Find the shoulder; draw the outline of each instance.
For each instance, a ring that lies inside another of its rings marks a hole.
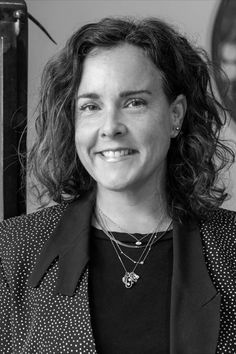
[[[201,222],[202,227],[211,227],[216,228],[220,227],[224,229],[225,228],[230,228],[234,229],[236,226],[236,212],[234,211],[229,210],[221,208],[218,208],[213,211],[209,213],[207,218]]]
[[[200,230],[202,235],[203,241],[220,245],[220,246],[225,248],[229,246],[230,248],[235,247],[236,241],[236,212],[228,210],[222,208],[218,208],[210,213],[207,219],[200,223]]]
[[[67,208],[68,203],[63,203],[51,207],[45,208],[31,214],[19,216],[11,218],[5,220],[0,223],[0,253],[2,258],[6,253],[15,251],[21,249],[25,247],[32,247],[32,246],[36,247],[44,243],[56,226],[66,208]]]

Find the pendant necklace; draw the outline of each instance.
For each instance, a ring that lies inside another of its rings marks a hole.
[[[151,235],[145,247],[141,246],[144,249],[137,261],[134,260],[130,257],[124,252],[122,250],[118,242],[111,231],[108,230],[106,223],[104,219],[107,216],[97,208],[98,212],[94,213],[96,219],[99,225],[103,231],[107,236],[111,242],[112,245],[123,268],[125,273],[121,280],[126,288],[130,288],[137,282],[140,277],[135,271],[139,265],[143,265],[147,257],[151,250],[153,244],[162,238],[170,228],[172,224],[172,220],[166,230],[157,237],[157,233],[158,227],[160,224],[159,222],[154,231],[150,234],[144,235],[146,236]],[[134,268],[130,271],[128,271],[121,257],[122,255],[124,256],[134,263]],[[139,248],[141,247],[136,245],[135,248]],[[133,234],[128,234],[131,235]]]

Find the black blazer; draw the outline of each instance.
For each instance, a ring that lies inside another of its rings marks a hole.
[[[88,290],[88,274],[90,221],[95,198],[91,193],[70,204],[63,204],[44,209],[36,213],[7,220],[0,224],[1,280],[1,290],[0,347],[2,353],[96,353],[90,320]],[[173,269],[171,299],[170,338],[170,354],[205,354],[236,353],[236,279],[235,270],[236,252],[235,247],[236,233],[235,212],[219,209],[212,214],[211,220],[198,224],[182,225],[175,223],[173,227]]]

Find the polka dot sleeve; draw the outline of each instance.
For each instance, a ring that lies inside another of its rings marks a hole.
[[[3,268],[2,263],[0,263],[0,344],[1,352],[4,353],[11,353],[11,327],[10,323],[11,305],[11,300],[10,289],[5,276]]]

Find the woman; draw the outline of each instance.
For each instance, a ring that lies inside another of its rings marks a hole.
[[[195,354],[234,353],[236,329],[235,306],[235,213],[218,208],[226,198],[225,188],[218,181],[219,172],[233,159],[233,152],[219,141],[219,133],[223,124],[224,110],[213,94],[209,74],[209,63],[204,53],[191,46],[187,40],[165,23],[154,18],[141,20],[109,18],[84,26],[71,37],[63,50],[48,63],[43,74],[40,110],[36,126],[38,136],[30,156],[31,169],[45,189],[40,191],[40,197],[47,196],[60,203],[30,215],[6,220],[1,224],[2,314],[1,348],[3,352],[24,353],[74,353],[131,354],[148,353]]]

